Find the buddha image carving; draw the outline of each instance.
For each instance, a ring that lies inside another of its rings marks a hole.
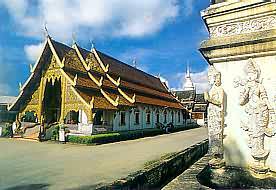
[[[273,109],[270,105],[265,87],[263,85],[260,80],[260,76],[261,72],[259,66],[252,60],[254,59],[249,59],[245,67],[246,78],[242,79],[238,78],[234,80],[234,87],[237,88],[239,87],[240,92],[239,99],[239,104],[244,107],[244,110],[246,114],[246,118],[241,121],[241,126],[247,133],[249,138],[248,145],[251,150],[251,156],[255,159],[255,163],[252,165],[264,167],[265,161],[269,153],[269,151],[265,149],[264,144],[264,140],[265,136],[272,136],[276,133],[274,127],[270,126],[269,124],[272,120],[274,113]]]
[[[223,138],[224,116],[224,108],[223,104],[224,100],[224,91],[221,85],[221,73],[216,70],[213,66],[210,66],[209,70],[208,75],[209,82],[212,86],[209,92],[205,92],[204,95],[205,100],[209,102],[208,109],[207,114],[208,112],[208,124],[209,146],[209,154],[211,154],[213,158],[212,159],[209,163],[212,166],[216,167],[220,167],[224,163],[223,158]]]

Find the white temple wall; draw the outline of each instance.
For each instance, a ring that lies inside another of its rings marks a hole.
[[[246,77],[244,72],[244,68],[249,59],[245,59],[238,61],[231,61],[220,63],[213,63],[216,69],[221,72],[222,80],[222,85],[225,92],[226,97],[225,101],[226,105],[225,120],[225,126],[224,133],[226,136],[224,140],[225,156],[226,163],[230,165],[240,166],[247,167],[249,163],[253,161],[250,148],[248,146],[248,136],[247,132],[242,129],[241,123],[246,116],[245,113],[244,106],[239,106],[239,89],[234,87],[233,82],[236,77]],[[253,59],[257,64],[260,68],[261,72],[260,78],[266,90],[270,104],[275,108],[276,86],[276,56],[267,56]],[[276,136],[271,137],[265,137],[265,148],[270,150],[270,153],[267,162],[271,170],[276,171],[276,149],[271,147],[276,147]]]
[[[183,122],[183,114],[182,110],[172,109],[174,110],[166,109],[167,113],[167,121],[168,122],[164,123],[165,118],[164,115],[164,110],[159,107],[151,106],[138,106],[137,109],[129,109],[124,111],[126,115],[126,120],[125,125],[121,125],[120,122],[121,117],[120,115],[121,111],[116,112],[116,117],[113,116],[113,130],[116,131],[134,130],[145,129],[154,128],[156,127],[157,119],[157,110],[159,110],[159,121],[165,125],[166,125],[171,122],[172,122],[172,111],[174,115],[174,119],[173,123],[175,127],[180,126],[184,126],[186,122]],[[136,111],[139,110],[139,124],[135,124],[135,111]],[[150,112],[150,123],[147,123],[147,113],[148,109]],[[177,112],[180,111],[180,122],[178,122],[178,116]]]

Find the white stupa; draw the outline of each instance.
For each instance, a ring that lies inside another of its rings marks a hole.
[[[187,69],[185,77],[185,82],[183,86],[183,88],[185,91],[194,90],[195,90],[195,88],[190,75],[190,71],[189,64],[187,65]]]

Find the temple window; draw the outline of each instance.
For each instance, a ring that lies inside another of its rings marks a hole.
[[[151,117],[151,113],[150,110],[147,110],[146,115],[146,123],[149,124],[150,124]]]
[[[160,121],[160,115],[158,110],[156,113],[156,122],[159,123]]]
[[[72,111],[68,112],[68,113],[65,118],[65,124],[78,124],[79,114],[80,113],[75,111]]]
[[[167,111],[164,111],[164,123],[167,123]]]
[[[135,110],[135,124],[139,124],[140,122],[140,113],[138,109],[136,112]]]
[[[171,112],[172,122],[174,122],[174,111]]]
[[[126,125],[126,112],[125,111],[121,111],[120,114],[120,123],[121,127],[122,125]]]
[[[103,123],[103,110],[99,110],[98,112],[97,110],[94,120],[93,124],[94,122],[94,125],[102,125]]]
[[[180,123],[181,118],[181,114],[179,110],[178,112],[178,123]]]

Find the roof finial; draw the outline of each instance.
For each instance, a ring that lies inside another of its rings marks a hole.
[[[159,72],[157,76],[160,80],[161,77],[161,74]]]
[[[132,64],[133,62],[133,67],[136,68],[137,68],[137,62],[136,57],[135,56],[133,60]]]
[[[73,31],[72,36],[73,45],[74,44],[76,44],[76,35]]]
[[[50,36],[49,35],[47,27],[47,22],[45,20],[44,25],[44,31],[45,37],[46,39]]]
[[[92,40],[90,38],[91,50],[91,52],[94,48],[94,44]]]

